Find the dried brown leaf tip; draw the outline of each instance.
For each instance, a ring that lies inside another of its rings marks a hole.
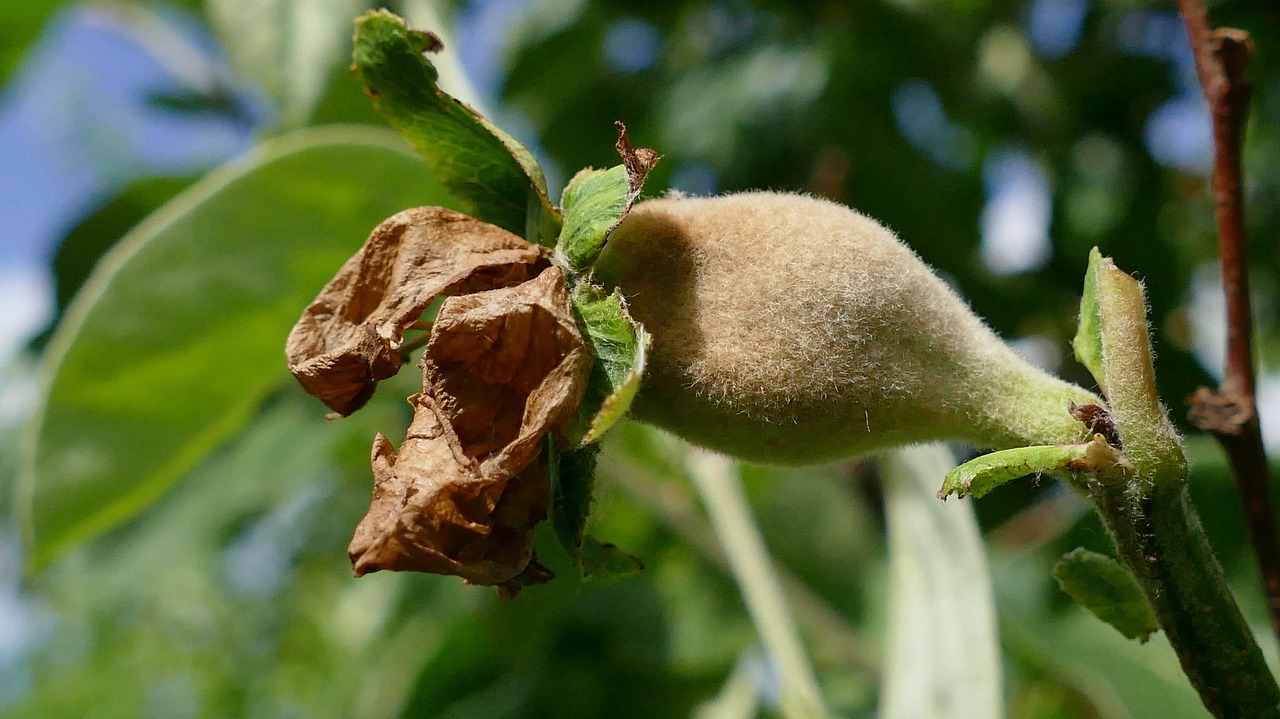
[[[620,121],[615,121],[615,127],[619,133],[615,148],[622,159],[627,172],[629,187],[628,206],[637,199],[649,173],[658,163],[662,157],[652,148],[633,148],[630,142],[625,124]]]
[[[376,489],[368,512],[357,528],[349,550],[356,575],[382,569],[423,571],[460,576],[473,583],[498,586],[502,594],[514,594],[521,586],[545,582],[553,575],[534,559],[532,529],[545,518],[550,498],[545,437],[562,433],[581,402],[592,359],[576,323],[562,273],[549,267],[534,279],[517,286],[448,298],[438,314],[422,362],[423,392],[410,398],[415,417],[397,454],[382,434],[375,439],[372,458]]]
[[[367,403],[378,382],[394,375],[403,363],[399,350],[405,334],[437,296],[480,291],[520,284],[547,266],[547,251],[495,226],[441,207],[420,207],[401,212],[378,225],[364,245],[341,269],[307,308],[289,336],[285,350],[289,368],[305,389],[343,417]]]

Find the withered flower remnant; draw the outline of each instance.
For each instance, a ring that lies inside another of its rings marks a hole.
[[[382,223],[303,314],[290,336],[286,350],[290,368],[304,388],[339,413],[347,415],[366,403],[378,381],[396,373],[403,361],[399,352],[406,329],[415,325],[434,298],[448,294],[435,319],[422,361],[422,392],[409,398],[415,415],[398,453],[381,433],[375,438],[372,454],[375,488],[371,506],[357,528],[349,550],[356,575],[384,569],[452,574],[512,594],[524,585],[546,581],[552,574],[533,559],[532,528],[546,517],[550,491],[546,439],[549,434],[560,440],[581,403],[593,357],[579,330],[563,274],[546,260],[548,251],[487,223],[436,206],[403,211]]]
[[[548,264],[546,257],[548,251],[498,227],[441,207],[420,207],[399,212],[376,227],[363,247],[351,257],[308,307],[288,337],[286,352],[289,368],[304,388],[342,416],[347,416],[367,403],[379,381],[395,375],[403,362],[398,352],[406,329],[413,325],[436,296],[479,291],[523,283]]]
[[[475,584],[496,585],[509,594],[523,586],[548,580],[552,574],[533,559],[532,528],[546,517],[549,495],[545,436],[562,433],[581,402],[592,360],[575,322],[563,277],[558,268],[549,268],[535,279],[515,287],[450,298],[442,306],[421,364],[424,372],[423,392],[410,398],[415,416],[398,456],[382,434],[375,439],[372,457],[376,485],[371,507],[357,528],[349,550],[357,576],[380,569],[413,570],[458,575]]]

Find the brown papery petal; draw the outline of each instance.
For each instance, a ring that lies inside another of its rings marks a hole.
[[[546,517],[550,491],[544,440],[549,432],[562,433],[581,401],[592,360],[575,322],[562,274],[550,267],[535,279],[515,287],[449,298],[441,308],[423,359],[424,391],[410,399],[416,414],[398,454],[381,434],[375,441],[372,459],[376,485],[370,509],[357,528],[349,550],[357,576],[382,569],[409,570],[458,575],[475,584],[497,585],[510,595],[523,585],[547,581],[551,574],[533,560],[532,528]]]
[[[362,248],[349,259],[306,309],[288,337],[286,352],[289,368],[305,390],[345,417],[367,403],[378,382],[394,375],[403,363],[398,353],[406,328],[415,323],[433,300],[440,295],[481,291],[523,283],[545,265],[547,251],[497,227],[441,207],[419,207],[398,213],[376,227]]]

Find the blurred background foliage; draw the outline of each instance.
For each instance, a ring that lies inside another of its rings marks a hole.
[[[1095,244],[1148,283],[1162,394],[1181,422],[1183,397],[1221,373],[1223,334],[1210,194],[1208,122],[1184,33],[1171,1],[1117,0],[651,0],[645,3],[573,0],[406,1],[393,8],[421,26],[441,29],[451,53],[440,61],[446,85],[537,151],[555,192],[578,167],[614,165],[612,120],[625,120],[634,140],[665,155],[647,186],[703,194],[760,187],[812,192],[848,203],[885,222],[960,289],[982,316],[1033,360],[1083,385],[1090,381],[1067,353],[1087,250]],[[389,390],[353,420],[321,424],[322,409],[293,387],[279,363],[226,362],[221,377],[170,375],[160,400],[199,402],[208,385],[253,385],[243,415],[161,486],[119,512],[124,521],[65,552],[42,572],[26,577],[13,493],[0,502],[0,715],[24,717],[555,717],[754,716],[754,700],[771,716],[778,686],[671,442],[627,425],[608,439],[593,532],[646,560],[645,572],[616,582],[579,582],[552,541],[540,550],[560,577],[507,603],[453,578],[380,574],[353,581],[343,548],[369,497],[368,440],[374,430],[402,434],[408,410]],[[308,125],[381,124],[345,67],[351,18],[368,5],[362,0],[71,3],[35,0],[0,7],[0,301],[0,478],[17,476],[19,438],[37,403],[37,362],[52,327],[105,251],[156,209],[185,218],[169,201],[224,161]],[[1107,537],[1083,504],[1059,486],[1025,481],[976,504],[991,554],[1010,717],[1206,717],[1161,637],[1140,647],[1072,605],[1053,583],[1049,569],[1062,553],[1080,545],[1107,552]],[[832,710],[847,717],[875,716],[887,605],[883,497],[869,464],[798,470],[745,469],[746,486]],[[1280,333],[1275,332],[1280,265],[1280,6],[1268,0],[1210,2],[1212,22],[1247,29],[1256,40],[1255,95],[1245,151],[1247,204],[1262,353],[1261,410],[1270,448],[1280,449]],[[280,170],[263,191],[193,221],[216,250],[221,227],[235,234],[223,259],[256,273],[252,246],[306,247],[335,207],[345,222],[374,221],[411,201],[445,203],[430,180],[354,157],[329,157],[324,171],[351,182],[319,183],[307,169]],[[1265,618],[1231,480],[1216,444],[1189,436],[1193,493],[1246,613],[1260,625]],[[287,325],[249,300],[213,293],[165,331],[181,336],[207,312],[229,328],[222,350],[282,344]],[[119,409],[157,397],[145,374],[111,389]],[[301,215],[258,237],[251,218],[276,218],[281,206],[322,208],[310,226]],[[161,258],[170,295],[185,300],[181,246]],[[95,319],[103,328],[154,313],[156,306],[114,308]],[[92,415],[63,430],[93,433]],[[328,240],[359,247],[364,232]]]

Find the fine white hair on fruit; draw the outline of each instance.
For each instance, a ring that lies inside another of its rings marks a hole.
[[[989,447],[1076,441],[1087,434],[1067,411],[1068,399],[1082,404],[1099,401],[1092,394],[1033,368],[1005,345],[919,257],[878,222],[837,203],[802,195],[752,192],[711,198],[666,198],[639,203],[612,235],[595,269],[597,280],[622,289],[633,314],[654,337],[648,370],[634,409],[638,418],[673,431],[698,444],[748,460],[789,464],[827,461],[903,443],[959,438]]]

